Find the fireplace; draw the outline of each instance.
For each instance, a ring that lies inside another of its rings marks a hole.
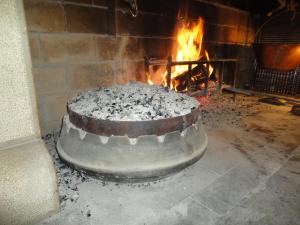
[[[205,224],[299,224],[300,191],[300,119],[300,27],[299,0],[65,0],[2,0],[0,4],[0,48],[1,52],[0,69],[1,102],[0,121],[0,224],[10,225],[41,224]]]
[[[233,4],[193,0],[185,1],[147,1],[141,0],[137,2],[138,14],[135,18],[132,14],[131,1],[118,0],[106,1],[72,1],[45,1],[25,0],[24,2],[33,66],[33,70],[39,115],[42,135],[59,130],[61,125],[61,119],[66,112],[66,102],[82,91],[117,84],[126,84],[131,80],[136,81],[147,82],[144,57],[148,57],[149,69],[154,71],[161,70],[160,76],[165,74],[167,65],[172,70],[184,61],[188,61],[185,67],[191,67],[193,75],[187,72],[185,76],[166,82],[167,86],[178,86],[178,91],[196,94],[208,94],[208,79],[219,82],[220,86],[224,84],[239,87],[250,86],[254,71],[253,62],[254,58],[252,48],[255,26],[250,12],[240,9]],[[202,51],[199,58],[179,59],[174,51],[176,44],[179,25],[197,23],[201,16],[203,27],[202,44]],[[213,72],[208,74],[206,70],[213,66]],[[163,80],[156,84],[164,84]]]

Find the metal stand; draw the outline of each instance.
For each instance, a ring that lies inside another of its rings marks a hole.
[[[171,80],[171,74],[172,68],[173,66],[182,65],[186,65],[188,66],[187,87],[187,93],[190,95],[194,95],[200,91],[192,92],[191,89],[192,67],[192,65],[211,64],[217,65],[217,64],[221,65],[221,71],[219,75],[219,79],[218,81],[219,87],[219,91],[223,90],[222,89],[223,76],[224,72],[225,64],[228,63],[234,63],[235,65],[234,84],[235,86],[238,67],[238,59],[231,58],[229,59],[214,59],[208,60],[186,61],[172,61],[172,57],[168,57],[168,60],[149,59],[145,56],[145,61],[144,63],[146,72],[149,73],[149,67],[152,65],[166,65],[167,75],[167,87],[170,88]],[[206,69],[205,78],[205,84],[204,95],[207,95],[208,91],[209,73],[209,68],[207,65]]]

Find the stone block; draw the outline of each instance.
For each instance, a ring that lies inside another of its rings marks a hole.
[[[183,6],[182,1],[180,0],[155,0],[149,1],[145,0],[147,1],[139,1],[138,3],[138,7],[140,11],[155,14],[167,16],[176,18],[180,7]],[[128,9],[129,5],[125,1],[121,0],[117,0],[117,8],[124,10]]]
[[[41,59],[40,44],[39,36],[38,35],[30,34],[30,32],[28,36],[29,38],[29,44],[30,48],[31,58],[33,64],[39,64],[41,63]]]
[[[128,12],[121,11],[117,11],[116,14],[116,27],[117,33],[122,34],[130,34],[132,35],[143,34],[147,31],[145,31],[146,27],[142,24],[144,24],[145,16],[143,15],[139,16],[139,19],[135,19],[130,16]]]
[[[163,215],[158,219],[158,223],[156,224],[172,224],[193,225],[216,225],[216,220],[218,219],[218,215],[213,212],[197,202],[193,199],[190,197],[188,197],[182,201],[179,202],[171,208]]]
[[[132,38],[124,37],[121,39],[123,39],[121,43],[122,43],[126,44],[123,55],[121,55],[122,60],[123,59],[136,60],[141,60],[143,59],[145,54],[144,51],[142,40],[138,38]]]
[[[107,33],[108,28],[107,27],[108,22],[107,19],[107,10],[101,8],[87,7],[75,5],[65,5],[65,9],[67,25],[67,31],[71,32],[84,33],[95,33],[99,34],[100,33],[104,34]]]
[[[143,59],[144,55],[144,50],[142,40],[138,38],[134,38],[126,36],[122,37],[116,37],[118,38],[110,37],[98,37],[96,38],[98,50],[98,58],[100,61],[105,60],[122,60],[126,59],[131,60]]]
[[[113,84],[114,83],[115,75],[111,64],[106,64],[102,63],[104,64],[88,64],[72,65],[69,67],[68,76],[70,82],[71,90],[82,90],[94,88],[104,86],[108,86]]]
[[[56,2],[43,1],[31,0],[24,0],[24,6],[27,24],[27,27],[29,31],[51,32],[63,32],[65,29],[65,21],[63,7],[60,3]]]
[[[111,60],[115,59],[118,53],[120,45],[121,39],[122,38],[116,37],[96,37],[96,41],[98,50],[98,59],[101,60]]]
[[[151,36],[149,35],[156,36],[173,36],[174,28],[177,22],[176,18],[173,18],[161,15],[145,14],[140,13],[138,19],[136,19],[131,17],[128,12],[117,11],[117,17],[116,21],[117,27],[117,33],[121,34],[142,35]]]
[[[247,35],[247,42],[245,43],[249,44],[253,44],[255,40],[255,36],[256,32],[255,34],[255,29],[251,28],[249,28]]]
[[[170,50],[172,47],[172,43],[173,41],[169,39],[163,39],[149,38],[145,38],[144,40],[143,38],[143,42],[145,53],[145,55],[150,58],[165,58],[170,54],[168,54]]]
[[[107,0],[93,0],[93,4],[99,6],[107,6]]]
[[[236,43],[237,41],[237,29],[236,27],[232,27],[217,25],[207,25],[206,28],[206,32],[205,36],[206,40],[213,42],[222,43]]]
[[[59,132],[61,128],[62,120],[55,120],[57,121],[52,121],[48,122],[44,121],[40,121],[40,124],[41,136],[44,136],[50,133],[54,133]]]
[[[42,94],[57,93],[62,93],[66,91],[66,86],[65,68],[63,67],[36,67],[32,69],[32,71],[34,79],[35,88],[38,95]]]
[[[115,72],[116,76],[116,83],[121,84],[125,84],[129,82],[129,81],[133,81],[138,80],[144,82],[147,80],[144,68],[144,66],[143,62],[126,61],[122,61],[120,62],[116,62],[116,68]]]
[[[44,122],[59,121],[61,120],[63,116],[66,112],[66,109],[68,97],[66,94],[57,94],[49,95],[51,94],[47,95],[42,95],[38,96],[38,100],[37,105],[38,103],[39,114],[40,124],[43,124]]]
[[[231,145],[224,142],[224,138],[221,136],[223,132],[229,132],[225,130],[219,130],[217,131],[208,131],[207,135],[210,141],[208,144],[206,153],[203,157],[198,163],[204,167],[205,167],[219,174],[224,174],[230,170],[231,169],[235,167],[243,160],[244,156],[233,148]]]
[[[249,192],[254,191],[257,186],[265,181],[266,178],[261,174],[257,165],[251,163],[246,160],[243,160],[240,165],[231,170],[222,177],[216,180],[200,192],[193,197],[202,204],[211,209],[218,214],[222,215],[226,213],[233,208],[243,200]]]
[[[200,16],[206,21],[204,22],[222,25],[233,26],[243,25],[247,23],[247,19],[248,13],[244,12],[219,5],[220,6],[204,3],[206,2],[195,1],[190,1],[188,12],[189,18],[196,19]]]
[[[50,64],[64,64],[70,62],[76,62],[95,61],[96,57],[95,42],[94,37],[88,35],[70,34],[42,34],[41,37],[41,46],[44,53],[44,59],[45,63]]]
[[[246,29],[238,28],[237,30],[236,41],[237,43],[242,44],[246,44],[247,40],[246,41],[248,30]]]
[[[56,175],[52,160],[44,144],[41,140],[28,140],[24,143],[19,140],[12,145],[0,149],[0,225],[22,225],[35,224],[39,221],[59,211],[59,201]]]
[[[76,3],[83,4],[87,4],[91,5],[93,1],[94,0],[66,0],[63,2],[68,3]]]

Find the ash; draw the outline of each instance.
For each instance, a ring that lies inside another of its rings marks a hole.
[[[204,97],[195,97],[200,103],[200,112],[202,120],[203,126],[210,128],[218,128],[228,126],[243,127],[244,125],[242,118],[249,116],[254,115],[264,107],[258,102],[256,97],[249,96],[237,95],[234,99],[233,94],[229,94],[223,93],[224,94],[214,93]]]
[[[156,85],[150,85],[137,82],[132,82],[125,85],[116,85],[106,88],[100,88],[95,90],[83,92],[69,102],[68,106],[73,111],[79,114],[98,119],[120,121],[136,121],[155,120],[185,115],[189,113],[193,110],[199,107],[199,102],[192,98],[184,94],[177,93],[172,90],[167,90],[163,87]]]
[[[60,199],[61,208],[64,209],[68,205],[76,202],[79,198],[79,194],[77,186],[84,182],[89,182],[92,178],[88,177],[84,172],[78,171],[71,168],[67,165],[60,159],[56,150],[56,143],[59,133],[53,134],[48,134],[42,138],[46,145],[49,152],[53,159],[57,175],[59,195]]]

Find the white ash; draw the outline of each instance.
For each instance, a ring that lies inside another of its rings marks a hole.
[[[61,209],[64,209],[68,205],[75,204],[79,197],[79,194],[77,186],[84,182],[89,182],[92,178],[89,177],[83,172],[78,171],[71,168],[61,161],[57,153],[56,148],[56,141],[58,137],[58,133],[54,134],[47,134],[43,139],[49,151],[49,152],[53,159],[56,170],[58,182],[59,195],[60,199]]]
[[[245,126],[241,120],[243,118],[251,115],[255,115],[260,109],[264,108],[264,106],[258,102],[256,97],[247,96],[239,95],[236,96],[236,100],[233,99],[233,94],[225,94],[227,93],[219,94],[215,93],[206,97],[200,97],[196,98],[201,102],[200,112],[201,116],[201,120],[204,125],[209,128],[217,128],[227,126],[231,126],[240,127]]]
[[[73,111],[79,114],[98,119],[118,121],[134,121],[155,120],[185,115],[189,113],[193,110],[199,107],[199,102],[196,100],[184,94],[177,93],[172,90],[167,90],[163,87],[155,85],[149,85],[138,82],[132,82],[125,85],[115,85],[111,87],[98,89],[84,92],[80,94],[69,102],[68,106]]]

